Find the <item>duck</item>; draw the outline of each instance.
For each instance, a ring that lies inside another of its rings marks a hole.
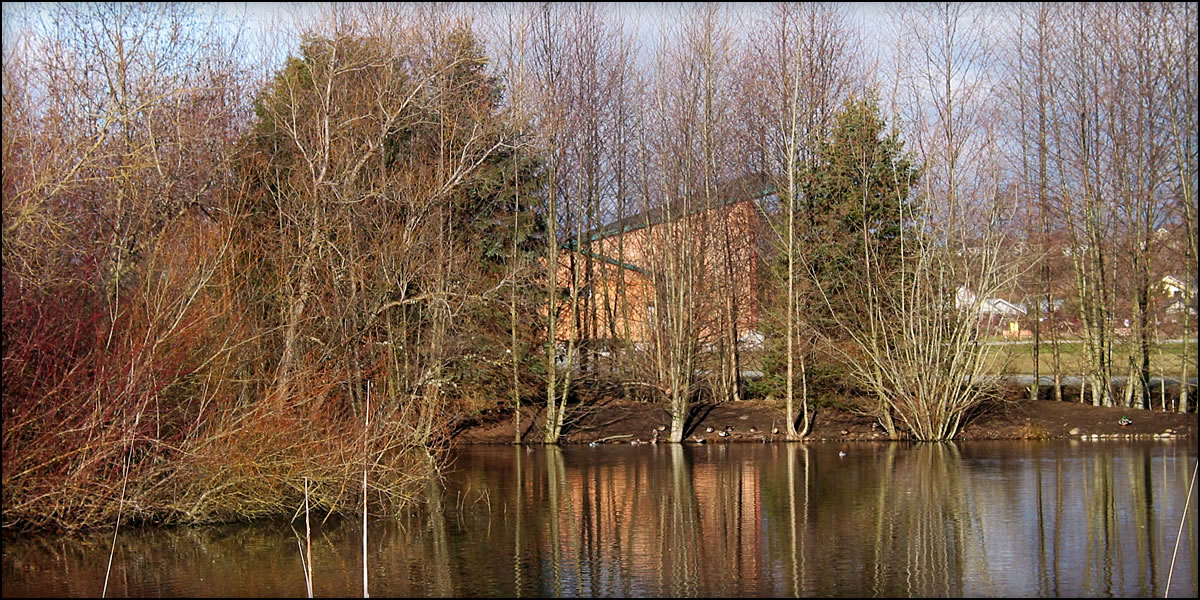
[[[840,456],[838,457],[844,457],[848,454],[844,451],[839,451],[838,455]]]
[[[1126,427],[1134,422],[1126,416],[1122,416],[1120,420],[1118,422],[1122,427]]]
[[[757,433],[758,431],[757,427],[752,426],[750,427],[749,428],[749,432],[753,434],[753,433]]]
[[[652,429],[652,434],[651,439],[649,443],[652,444],[656,444],[658,440],[659,436],[659,431],[658,429],[654,429],[653,431]]]
[[[705,428],[707,433],[712,433],[714,430],[715,429],[711,426],[709,426]]]
[[[667,427],[665,424],[661,424],[657,426],[656,430],[660,432],[665,431]]]
[[[773,435],[777,435],[780,433],[780,429],[777,427],[773,427],[771,431],[771,432]]]
[[[597,447],[599,444],[599,442],[597,441],[592,441],[589,443],[589,447]]]
[[[728,437],[729,435],[728,431],[723,430],[718,432],[718,436],[721,437]]]

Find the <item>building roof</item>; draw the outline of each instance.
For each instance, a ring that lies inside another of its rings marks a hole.
[[[716,207],[730,205],[746,200],[757,200],[774,193],[776,188],[765,174],[753,173],[740,176],[718,186],[714,204],[706,205],[703,200],[695,197],[678,199],[672,202],[645,210],[633,215],[585,232],[582,236],[583,241],[587,243],[630,232],[667,221],[669,216],[671,220],[698,213]],[[574,248],[576,238],[572,234],[563,245],[564,248]]]
[[[1026,314],[1026,310],[1024,307],[1000,298],[989,298],[984,300],[981,306],[981,314],[1006,315],[1011,315]]]
[[[1190,294],[1194,289],[1195,283],[1194,281],[1186,282],[1182,279],[1171,275],[1164,275],[1161,280],[1163,284],[1174,288],[1180,291],[1185,292]]]
[[[1013,316],[1027,314],[1027,309],[1023,303],[1014,303],[1001,298],[988,298],[980,299],[968,286],[962,285],[957,289],[955,299],[957,309],[963,311],[975,309],[980,315],[1002,315]],[[1059,300],[1055,305],[1061,305]],[[977,301],[978,307],[974,308]]]

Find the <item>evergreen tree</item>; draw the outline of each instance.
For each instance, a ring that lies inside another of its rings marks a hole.
[[[887,276],[900,261],[902,230],[916,226],[910,217],[917,208],[910,192],[921,174],[894,129],[889,131],[873,96],[848,98],[834,117],[832,127],[797,178],[801,183],[793,199],[781,192],[779,217],[786,220],[785,202],[795,201],[797,271],[795,284],[801,321],[799,352],[812,355],[818,335],[835,342],[844,333],[836,324],[836,320],[870,319],[864,311],[865,277]],[[766,339],[763,381],[755,385],[758,393],[779,393],[785,383],[786,341],[782,324],[786,314],[787,258],[785,249],[770,262],[772,275],[763,290],[768,316],[762,325]],[[807,386],[842,384],[841,371],[832,360],[808,362]],[[865,255],[873,262],[869,273],[864,266]],[[829,299],[828,308],[822,296]]]
[[[910,192],[919,177],[919,169],[905,152],[897,131],[888,129],[874,97],[848,99],[835,116],[833,128],[822,144],[817,157],[803,179],[805,188],[798,214],[805,222],[797,225],[802,238],[800,250],[814,284],[823,289],[842,319],[867,318],[862,312],[865,277],[888,278],[900,261],[902,229],[915,227],[911,217],[917,208]],[[812,319],[812,326],[826,325],[833,315]],[[822,326],[823,333],[833,333]]]

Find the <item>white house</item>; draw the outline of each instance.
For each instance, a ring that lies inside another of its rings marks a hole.
[[[1024,307],[1000,298],[987,298],[981,304],[980,311],[982,315],[991,315],[1011,317],[1015,317],[1025,315],[1027,311]]]
[[[1025,307],[1000,298],[985,298],[980,300],[977,294],[965,286],[961,286],[957,289],[955,300],[957,309],[964,312],[969,311],[975,312],[978,318],[986,322],[988,328],[1000,328],[1005,336],[1019,337],[1024,335],[1019,326],[1019,319],[1028,313]]]
[[[1161,281],[1161,286],[1167,301],[1164,310],[1168,313],[1182,313],[1185,309],[1191,314],[1196,314],[1196,309],[1191,305],[1195,295],[1195,290],[1193,286],[1182,280],[1171,275],[1165,275]]]
[[[1194,292],[1191,286],[1173,275],[1166,275],[1161,279],[1161,284],[1165,294],[1170,298],[1174,298],[1177,295],[1191,296]]]
[[[1019,316],[1024,315],[1028,312],[1023,305],[1016,304],[1000,298],[986,298],[979,300],[978,295],[965,286],[960,286],[956,293],[956,308],[961,311],[977,310],[979,315],[988,317],[995,316]]]

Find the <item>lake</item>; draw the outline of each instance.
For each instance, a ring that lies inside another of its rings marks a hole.
[[[805,443],[539,447],[481,446],[457,449],[441,483],[427,485],[423,506],[398,517],[371,519],[367,534],[369,591],[374,596],[1147,596],[1194,597],[1197,591],[1197,500],[1193,493],[1173,560],[1198,451],[1194,439],[1141,442],[1007,441],[942,444],[872,443]],[[294,522],[262,522],[205,527],[127,528],[119,532],[107,592],[109,596],[305,596],[306,590],[296,532],[304,536],[303,514]],[[113,534],[110,530],[83,538],[4,537],[3,596],[97,596],[102,591]],[[358,521],[311,517],[315,596],[362,595],[362,530]]]

